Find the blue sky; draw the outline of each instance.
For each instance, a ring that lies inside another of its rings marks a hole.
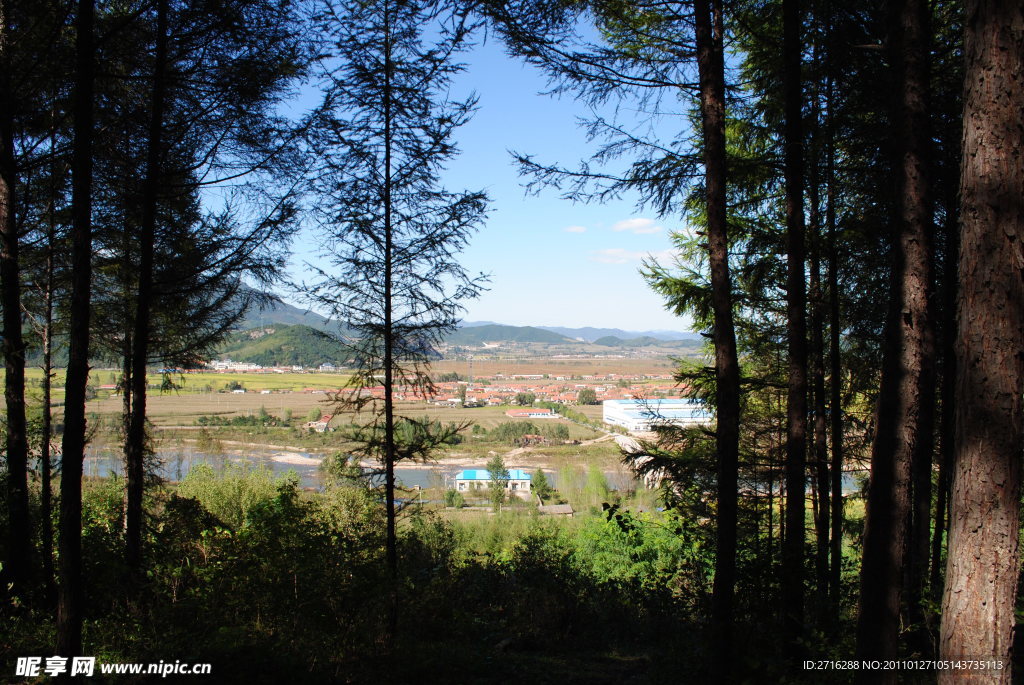
[[[505,55],[499,41],[492,39],[464,57],[468,67],[455,85],[453,96],[460,97],[475,89],[481,100],[473,120],[456,133],[462,153],[451,165],[442,182],[450,190],[485,190],[491,198],[490,216],[461,258],[468,271],[490,273],[489,290],[478,299],[467,303],[466,321],[487,320],[516,325],[591,326],[641,330],[664,329],[688,331],[690,323],[670,314],[637,272],[646,254],[668,261],[670,231],[684,228],[678,216],[659,220],[652,212],[636,210],[634,198],[587,206],[560,199],[554,189],[527,196],[508,150],[532,154],[539,161],[571,166],[590,155],[595,144],[589,143],[577,120],[590,110],[570,97],[555,98],[539,94],[547,85],[540,71]],[[296,245],[293,272],[299,279],[305,262],[314,260],[315,240],[305,235]]]

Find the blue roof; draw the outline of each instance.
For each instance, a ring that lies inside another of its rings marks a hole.
[[[468,469],[459,472],[456,476],[456,480],[490,480],[490,473],[485,469]],[[509,474],[510,480],[532,480],[531,474],[521,469],[510,469]]]

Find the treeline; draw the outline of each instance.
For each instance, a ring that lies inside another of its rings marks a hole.
[[[525,436],[540,436],[547,440],[558,441],[565,441],[569,439],[568,427],[563,423],[549,423],[536,424],[530,421],[512,421],[500,423],[489,430],[477,424],[473,425],[472,434],[488,441],[505,442],[512,444],[522,444]]]

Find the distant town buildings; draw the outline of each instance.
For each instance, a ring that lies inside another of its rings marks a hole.
[[[553,410],[544,408],[516,408],[506,411],[506,416],[513,418],[543,419],[556,418],[558,416]]]

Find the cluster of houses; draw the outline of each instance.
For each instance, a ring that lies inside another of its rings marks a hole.
[[[670,376],[647,377],[641,376],[626,377],[614,375],[568,380],[562,377],[546,378],[540,375],[521,375],[506,377],[499,374],[490,378],[478,377],[474,383],[450,382],[436,384],[436,396],[430,401],[439,406],[462,406],[471,407],[516,405],[519,397],[524,394],[533,395],[536,400],[568,405],[579,404],[581,391],[593,391],[595,401],[614,400],[669,395],[681,391]]]
[[[212,360],[206,364],[206,370],[221,373],[235,372],[256,373],[307,373],[313,369],[307,369],[302,365],[294,365],[271,367],[265,367],[256,363],[234,361],[229,359]],[[338,366],[328,362],[317,366],[316,371],[323,373],[334,373],[340,370]]]

